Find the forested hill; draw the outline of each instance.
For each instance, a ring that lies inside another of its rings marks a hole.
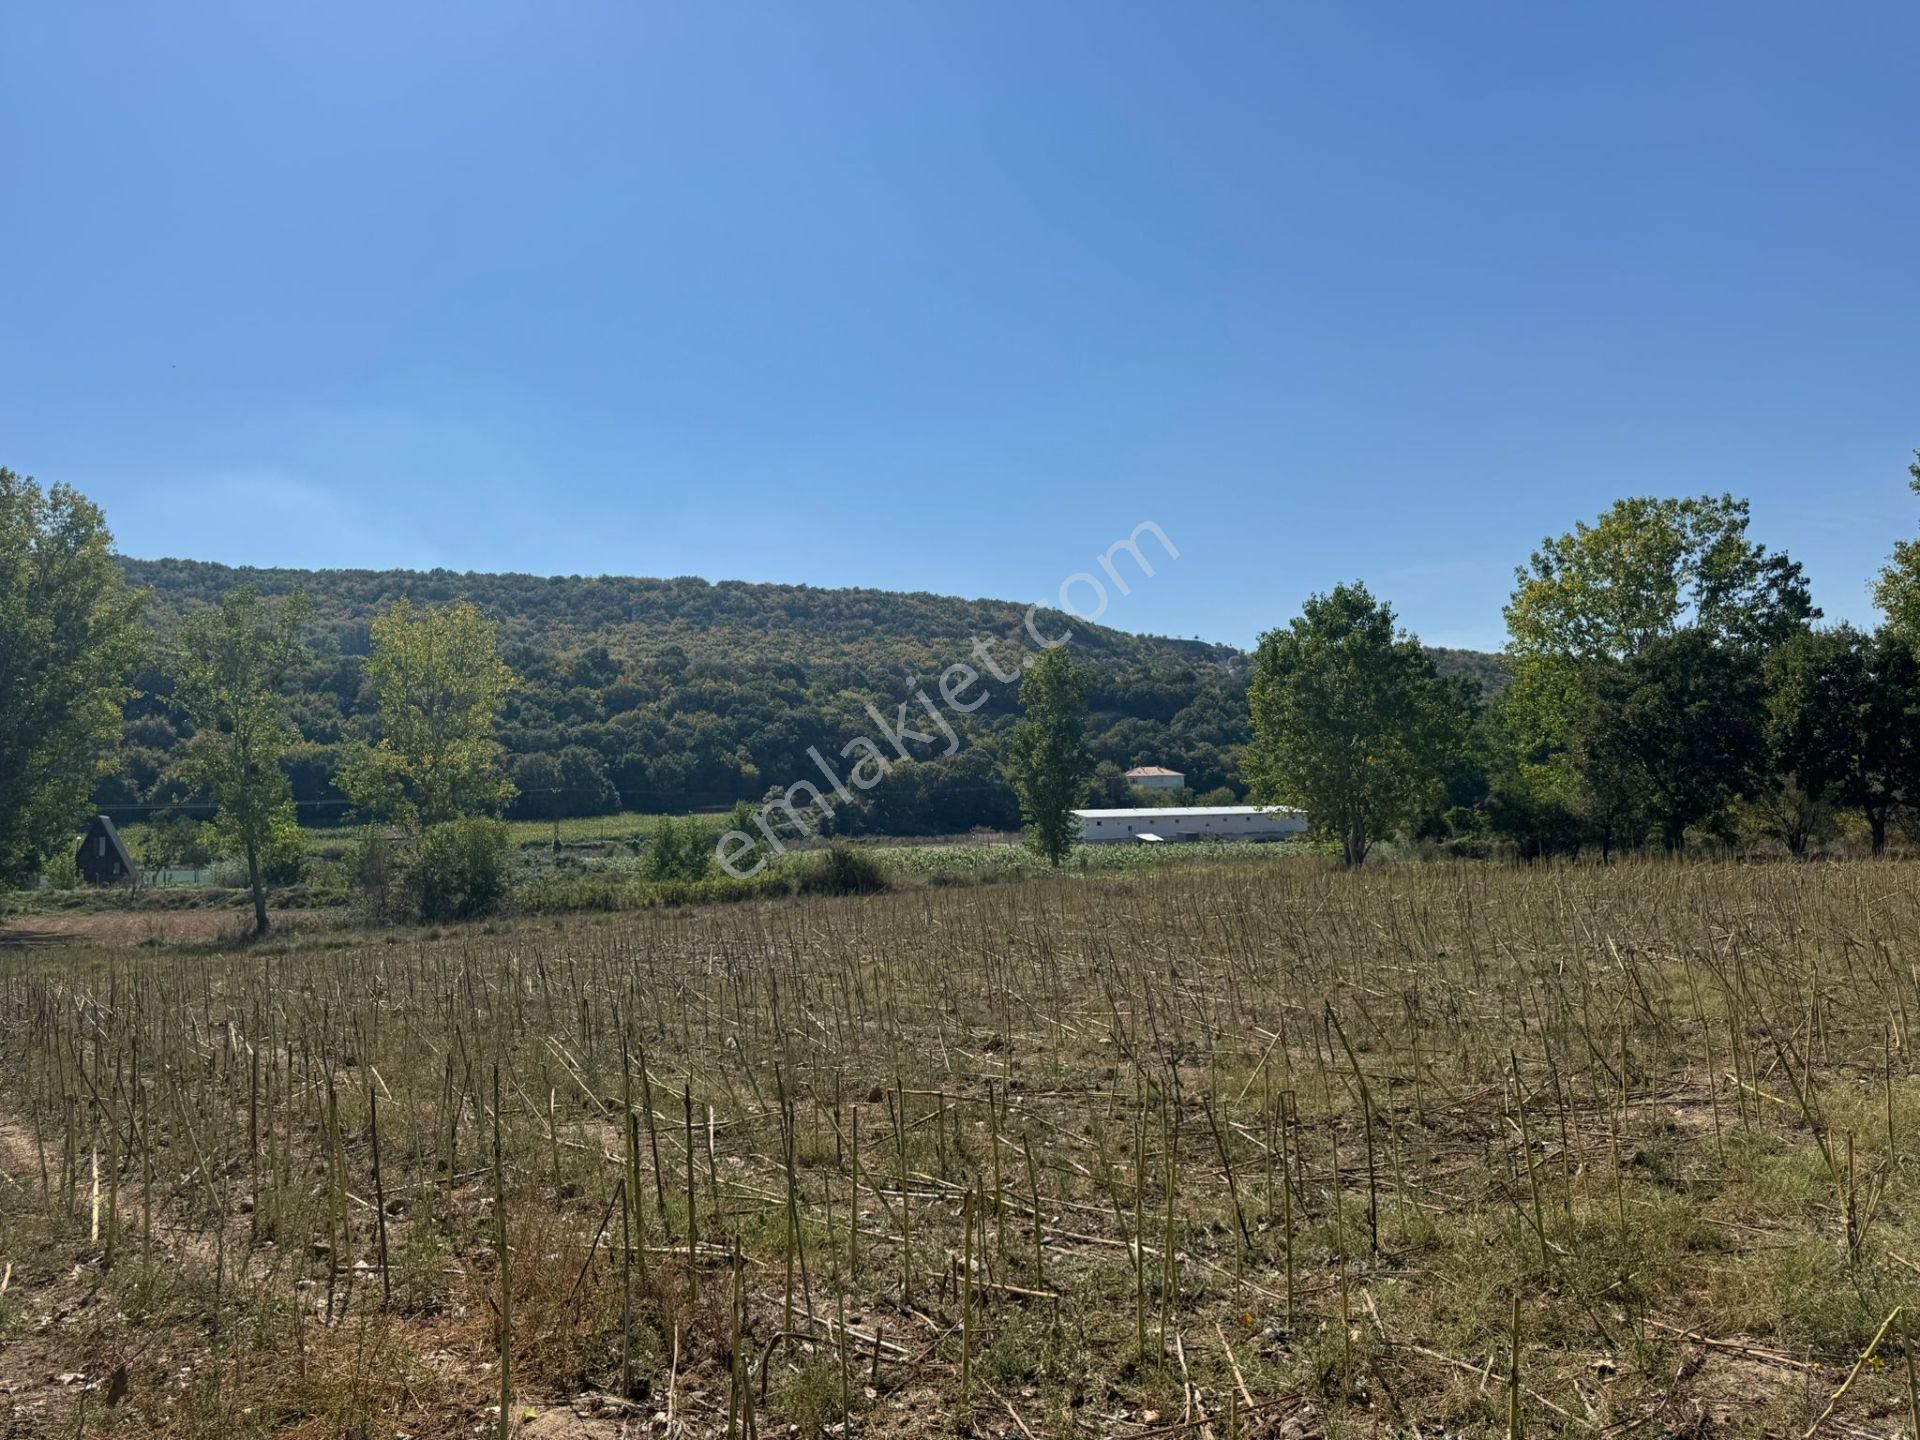
[[[892,717],[917,686],[936,698],[939,675],[958,661],[985,672],[978,645],[1007,673],[1033,645],[1023,604],[907,593],[702,580],[237,568],[189,560],[122,561],[130,583],[150,592],[149,621],[164,636],[182,614],[247,584],[270,596],[300,590],[312,604],[312,664],[295,711],[303,738],[292,763],[303,818],[322,822],[345,811],[331,780],[344,747],[372,735],[361,673],[373,617],[398,598],[426,604],[468,599],[499,624],[503,653],[521,679],[502,729],[524,815],[718,807],[803,778],[824,784],[807,748],[832,756],[857,735],[882,736],[865,703]],[[1238,785],[1236,751],[1247,741],[1246,656],[1228,647],[1072,623],[1074,656],[1087,668],[1095,756],[1118,767],[1159,763],[1183,770],[1196,791]],[[901,766],[849,823],[906,832],[1016,823],[1011,796],[996,772],[997,739],[1015,714],[1014,687],[987,676],[966,697],[989,697],[965,722],[966,746],[945,759],[946,742],[909,747],[926,762]],[[185,737],[168,701],[163,665],[140,677],[143,694],[129,706],[126,761],[99,798],[124,813],[186,804],[190,796],[171,771]],[[1496,675],[1497,661],[1473,652],[1434,652],[1444,671]],[[1035,623],[1050,636],[1070,621],[1043,611]]]

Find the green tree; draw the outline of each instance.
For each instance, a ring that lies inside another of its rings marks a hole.
[[[95,783],[113,770],[130,676],[145,641],[139,622],[143,595],[128,591],[111,551],[112,541],[99,508],[69,487],[56,485],[43,492],[33,480],[0,466],[0,887],[23,883],[37,871],[45,857],[76,835]]]
[[[1495,810],[1507,824],[1538,826],[1522,843],[1531,848],[1553,848],[1566,841],[1565,817],[1577,817],[1606,853],[1617,843],[1637,843],[1658,809],[1663,836],[1673,841],[1669,821],[1692,808],[1641,762],[1645,753],[1633,739],[1655,717],[1621,708],[1670,680],[1658,659],[1627,675],[1627,666],[1686,635],[1700,641],[1684,653],[1724,652],[1755,659],[1800,631],[1817,615],[1800,565],[1750,539],[1748,502],[1726,495],[1677,499],[1635,498],[1618,501],[1596,521],[1546,541],[1516,573],[1516,587],[1505,611],[1512,685],[1499,706],[1514,762],[1496,785]],[[1686,740],[1713,749],[1715,736],[1698,733]],[[1726,777],[1703,777],[1712,789]],[[1733,673],[1715,670],[1716,683]]]
[[[1632,498],[1618,501],[1594,524],[1578,523],[1570,533],[1547,540],[1516,573],[1516,588],[1505,612],[1509,633],[1508,655],[1519,661],[1624,659],[1684,629],[1697,630],[1716,642],[1764,649],[1779,643],[1817,616],[1800,564],[1749,539],[1749,502],[1724,495],[1681,499]]]
[[[215,828],[222,842],[245,860],[258,937],[269,931],[262,867],[270,856],[300,843],[291,785],[283,761],[297,733],[289,717],[288,687],[308,658],[298,632],[307,614],[307,603],[297,594],[269,607],[250,586],[230,592],[216,609],[189,616],[175,641],[173,675],[176,703],[195,729],[182,769],[186,777],[211,795],[216,805]]]
[[[621,798],[598,755],[583,745],[568,745],[557,751],[513,756],[507,769],[517,792],[511,811],[512,819],[552,820],[615,813],[621,808]]]
[[[1874,586],[1874,600],[1885,613],[1893,630],[1910,644],[1920,645],[1920,540],[1905,540],[1896,542],[1890,564],[1883,569]],[[1914,460],[1909,466],[1909,487],[1920,496],[1920,451],[1916,451]]]
[[[1630,817],[1645,817],[1671,853],[1683,849],[1688,829],[1705,824],[1722,824],[1734,798],[1750,792],[1765,769],[1759,662],[1749,653],[1717,644],[1700,629],[1688,629],[1653,642],[1621,664],[1599,667],[1586,689],[1590,706],[1577,731],[1573,755],[1589,796],[1590,812],[1603,817],[1614,834]]]
[[[1024,717],[1014,726],[1005,749],[1007,777],[1017,794],[1030,848],[1056,866],[1067,856],[1078,838],[1078,823],[1071,811],[1081,803],[1094,768],[1086,738],[1087,710],[1083,677],[1062,646],[1043,651],[1021,681],[1018,694]]]
[[[1103,759],[1095,767],[1089,783],[1089,797],[1091,802],[1104,808],[1125,808],[1133,805],[1133,793],[1121,767],[1113,761]]]
[[[1464,744],[1467,721],[1461,687],[1442,679],[1418,641],[1397,628],[1393,610],[1357,582],[1311,598],[1288,628],[1264,634],[1257,649],[1250,699],[1254,739],[1241,764],[1259,800],[1301,807],[1317,832],[1337,839],[1348,866],[1360,865],[1377,839],[1440,808],[1447,769]]]
[[[495,812],[513,800],[514,788],[505,773],[497,726],[515,677],[497,653],[495,626],[468,603],[417,609],[403,599],[371,624],[372,651],[365,678],[378,706],[381,737],[376,745],[359,749],[344,766],[339,783],[345,794],[363,811],[419,831],[465,816]]]
[[[1920,794],[1920,663],[1911,644],[1890,625],[1868,635],[1845,626],[1796,638],[1770,655],[1766,669],[1765,733],[1774,774],[1812,799],[1857,810],[1867,822],[1874,855],[1884,852],[1889,819],[1896,808]]]
[[[1525,859],[1578,851],[1586,837],[1586,798],[1581,777],[1565,754],[1565,725],[1542,722],[1541,708],[1552,711],[1567,701],[1548,688],[1508,685],[1485,710],[1483,747],[1489,771],[1490,790],[1485,809],[1492,830],[1514,843]],[[1556,677],[1570,683],[1574,674],[1572,667],[1554,672]]]

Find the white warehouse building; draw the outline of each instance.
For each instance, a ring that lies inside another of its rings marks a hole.
[[[1268,806],[1217,806],[1213,807],[1164,807],[1075,810],[1083,843],[1177,843],[1204,840],[1276,840],[1304,834],[1308,823],[1299,810]]]

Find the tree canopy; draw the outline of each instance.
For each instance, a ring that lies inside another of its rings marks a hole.
[[[245,862],[254,907],[256,935],[265,935],[269,927],[262,867],[270,850],[300,847],[293,797],[283,757],[295,734],[289,716],[288,682],[300,671],[305,657],[299,634],[307,606],[297,594],[270,606],[245,586],[225,597],[218,608],[195,613],[180,629],[173,652],[174,699],[195,730],[182,771],[214,797],[216,834]]]
[[[1586,833],[1602,847],[1638,844],[1648,826],[1676,848],[1692,825],[1722,822],[1734,797],[1755,791],[1764,762],[1757,730],[1761,658],[1818,618],[1800,564],[1750,539],[1748,502],[1724,495],[1677,499],[1633,498],[1616,502],[1599,519],[1547,540],[1516,573],[1516,587],[1505,611],[1512,682],[1496,703],[1505,749],[1498,755],[1491,807],[1525,848],[1558,847]]]
[[[1749,539],[1749,502],[1724,495],[1679,499],[1633,498],[1618,501],[1594,523],[1579,522],[1568,534],[1548,539],[1516,573],[1516,588],[1506,610],[1510,657],[1520,660],[1549,657],[1570,661],[1622,660],[1687,628],[1718,642],[1775,645],[1817,615],[1800,564]]]
[[[370,814],[423,830],[468,815],[496,812],[514,798],[496,728],[515,677],[496,652],[495,627],[468,603],[417,608],[402,600],[372,623],[367,682],[377,702],[381,733],[378,743],[358,751],[341,775],[341,787],[358,807]]]
[[[1910,644],[1920,646],[1920,540],[1900,540],[1895,543],[1890,563],[1882,570],[1874,585],[1874,599],[1887,617],[1888,624]],[[1920,451],[1916,451],[1908,470],[1910,490],[1920,496]]]
[[[24,883],[54,849],[74,840],[96,783],[112,769],[124,703],[134,694],[128,681],[145,644],[139,621],[143,596],[128,589],[111,553],[111,538],[99,508],[73,490],[60,484],[43,491],[32,479],[0,466],[0,886]]]
[[[1764,727],[1774,768],[1810,799],[1858,811],[1868,826],[1873,854],[1885,850],[1888,820],[1896,807],[1920,794],[1920,661],[1906,638],[1889,626],[1868,635],[1843,625],[1834,630],[1797,636],[1768,658]]]
[[[1008,774],[1017,795],[1031,848],[1058,866],[1078,839],[1078,822],[1071,812],[1082,803],[1095,765],[1086,743],[1086,705],[1084,679],[1063,646],[1042,651],[1021,682],[1019,692],[1023,716],[1013,730],[1006,747]]]
[[[1464,742],[1469,712],[1466,690],[1442,678],[1418,642],[1398,629],[1392,608],[1357,582],[1311,598],[1289,626],[1262,636],[1256,655],[1250,702],[1255,739],[1243,765],[1260,799],[1303,808],[1315,830],[1336,840],[1348,865],[1360,865],[1377,839],[1399,826],[1410,825],[1440,805],[1448,761]]]

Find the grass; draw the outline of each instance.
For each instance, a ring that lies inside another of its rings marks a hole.
[[[563,819],[556,824],[548,820],[510,820],[508,824],[515,847],[551,846],[557,832],[562,846],[594,846],[619,845],[643,840],[654,832],[663,818],[687,818],[682,816],[637,812],[621,812],[613,814]],[[303,825],[300,830],[309,847],[319,851],[351,843],[361,834],[361,827],[351,824],[325,826]],[[136,855],[145,853],[151,836],[151,825],[137,821],[118,826],[123,839]],[[715,824],[726,816],[727,810],[698,812],[695,817]]]
[[[1920,1275],[1920,1073],[1912,1063],[1920,893],[1908,865],[1641,864],[1525,870],[1445,862],[1339,873],[1305,856],[1098,851],[1057,875],[931,848],[883,852],[901,880],[884,894],[520,919],[436,932],[316,930],[255,946],[76,944],[14,953],[0,967],[0,1311],[0,1432],[36,1435],[468,1435],[495,1427],[502,1314],[512,1315],[510,1432],[549,1407],[573,1407],[587,1436],[660,1415],[689,1435],[1178,1434],[1507,1434],[1515,1407],[1527,1435],[1805,1433],[1859,1364],[1826,1430],[1894,1434],[1908,1416],[1903,1320],[1861,1359]],[[1022,883],[953,886],[939,875],[1005,864]]]
[[[521,844],[513,857],[508,913],[546,915],[680,907],[813,892],[836,893],[886,887],[977,885],[1046,876],[1052,867],[1024,846],[1002,840],[978,839],[963,843],[906,844],[822,842],[774,856],[764,872],[741,881],[714,866],[703,880],[654,881],[638,845],[574,843],[556,853],[547,842]],[[250,912],[251,900],[238,867],[228,864],[207,871],[207,883],[147,885],[133,893],[119,888],[42,889],[7,898],[31,915],[109,915],[166,912]],[[1305,843],[1208,842],[1169,846],[1121,845],[1082,847],[1059,869],[1063,876],[1084,877],[1209,862],[1263,863],[1313,853]],[[299,884],[268,888],[271,910],[325,913],[335,925],[352,923],[366,909],[356,894],[346,853],[359,832],[317,832],[314,853]],[[854,864],[878,879],[859,885],[849,873],[822,875],[851,849]]]

